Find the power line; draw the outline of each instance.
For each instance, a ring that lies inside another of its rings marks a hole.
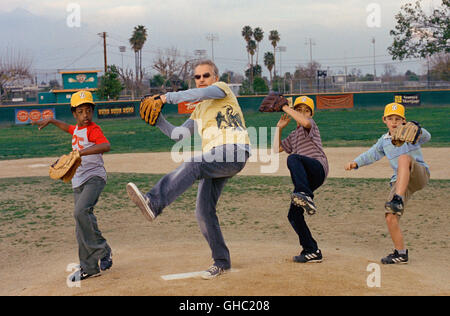
[[[69,64],[62,68],[67,68],[75,63],[89,54],[94,48],[98,46],[98,42],[93,45],[86,51],[74,60]]]

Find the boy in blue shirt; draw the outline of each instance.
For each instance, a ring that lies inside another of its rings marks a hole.
[[[403,213],[405,205],[413,193],[422,189],[428,184],[430,178],[429,167],[424,161],[420,146],[430,140],[431,136],[429,132],[423,128],[416,144],[406,143],[399,147],[393,146],[391,136],[394,130],[399,126],[406,123],[405,110],[401,104],[395,103],[391,103],[386,105],[383,118],[382,118],[388,129],[388,133],[381,136],[375,145],[352,161],[346,164],[345,169],[350,170],[371,164],[379,160],[385,156],[389,159],[390,164],[395,172],[390,181],[391,189],[385,204],[386,213],[385,218],[395,248],[393,253],[381,259],[382,264],[392,264],[401,263],[406,264],[408,261],[408,251],[405,247],[402,233],[399,224],[399,220]]]

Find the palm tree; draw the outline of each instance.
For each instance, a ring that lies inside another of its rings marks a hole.
[[[270,40],[272,45],[274,48],[274,54],[273,52],[274,60],[275,60],[276,53],[275,55],[277,43],[280,41],[280,36],[277,30],[271,30],[269,36],[269,40]],[[276,66],[274,63],[274,78],[276,75]]]
[[[270,75],[270,79],[271,89],[272,87],[272,70],[275,64],[275,60],[274,55],[270,52],[266,52],[264,55],[264,63],[268,70],[269,70]]]
[[[253,57],[255,53],[256,49],[257,46],[255,41],[252,39],[250,39],[247,46],[247,50],[251,57],[250,68],[250,83],[251,89],[253,86],[253,71],[254,73],[253,64]]]
[[[250,64],[250,54],[248,48],[249,41],[250,41],[253,35],[253,31],[251,27],[249,26],[244,26],[241,33],[245,40],[247,44],[248,61]]]
[[[130,39],[129,40],[131,46],[135,53],[136,78],[137,81],[141,81],[143,76],[142,69],[142,49],[147,39],[147,31],[144,25],[139,25],[135,27],[134,26],[134,30]]]
[[[254,40],[255,40],[257,45],[256,50],[256,65],[258,65],[259,53],[259,43],[263,40],[264,36],[264,34],[263,30],[259,27],[258,27],[254,29],[253,34]]]

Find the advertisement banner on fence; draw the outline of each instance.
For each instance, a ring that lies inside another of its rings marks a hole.
[[[44,119],[51,118],[55,118],[55,109],[53,108],[39,109],[17,109],[16,107],[15,112],[15,124],[30,124]]]
[[[317,95],[316,98],[316,104],[318,109],[334,109],[349,108],[353,108],[354,106],[353,98],[353,94],[342,94],[340,95]]]
[[[193,112],[194,111],[197,104],[201,102],[182,102],[178,104],[178,113],[181,114],[189,114]]]
[[[133,104],[122,104],[118,105],[105,105],[97,106],[97,115],[99,119],[110,118],[135,117],[133,116],[137,115],[135,113],[135,109]]]
[[[394,102],[401,104],[406,107],[407,106],[420,106],[421,102],[419,93],[410,93],[406,94],[395,94],[394,98]]]

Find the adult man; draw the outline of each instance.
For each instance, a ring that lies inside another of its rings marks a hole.
[[[226,83],[218,81],[219,77],[217,66],[210,60],[199,61],[195,66],[194,77],[197,88],[178,92],[171,92],[161,96],[162,103],[176,104],[182,102],[199,102],[189,119],[180,126],[176,127],[166,121],[161,113],[156,124],[164,134],[177,141],[192,135],[196,126],[202,140],[202,155],[191,158],[175,170],[162,178],[151,190],[143,195],[133,183],[127,184],[127,191],[129,196],[141,210],[148,220],[153,220],[170,204],[180,195],[193,185],[196,180],[200,180],[198,190],[196,209],[196,216],[201,231],[210,246],[214,264],[201,275],[205,279],[212,279],[222,274],[231,268],[230,254],[224,240],[216,213],[216,206],[220,195],[224,186],[229,179],[243,169],[250,154],[250,144],[242,111],[235,96]]]

